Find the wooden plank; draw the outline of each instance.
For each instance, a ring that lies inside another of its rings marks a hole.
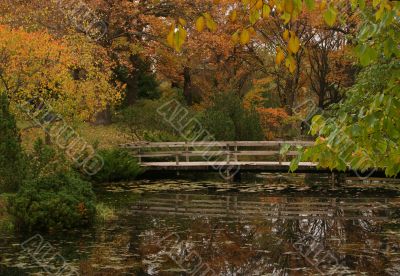
[[[134,157],[149,157],[147,158],[156,157],[171,157],[176,155],[180,155],[188,157],[198,157],[205,156],[203,157],[216,156],[223,156],[230,155],[235,157],[239,156],[278,156],[280,151],[236,151],[238,152],[232,151],[176,151],[161,151],[159,152],[147,152],[143,153],[133,154]],[[299,152],[295,151],[291,151],[286,154],[286,156],[297,156]],[[185,161],[188,162],[190,161]]]
[[[240,169],[242,171],[269,171],[274,172],[279,171],[284,172],[288,172],[290,167],[290,162],[283,162],[280,165],[279,162],[230,162],[228,165],[227,162],[180,162],[178,166],[175,162],[147,162],[140,165],[148,171],[178,171],[176,170],[185,171],[220,171]],[[317,164],[309,162],[303,162],[299,164],[298,171],[317,171]]]
[[[165,157],[178,155],[191,157],[212,156],[225,156],[228,154],[232,154],[232,153],[225,151],[187,151],[189,152],[183,151],[163,151],[159,152],[147,152],[139,154],[133,154],[133,156],[137,157],[141,156],[142,157]]]
[[[133,149],[138,148],[180,148],[191,147],[189,148],[198,147],[256,147],[277,146],[285,144],[295,146],[299,145],[304,146],[311,146],[315,143],[311,141],[225,141],[202,141],[200,142],[139,142],[133,143],[121,144],[120,147]]]

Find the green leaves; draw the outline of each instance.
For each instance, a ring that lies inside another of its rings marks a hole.
[[[327,25],[331,26],[331,27],[335,24],[337,16],[337,12],[335,8],[331,3],[328,8],[323,15],[325,21]]]
[[[365,44],[360,44],[355,48],[355,52],[360,61],[360,63],[362,66],[366,66],[370,64],[374,61],[375,61],[378,55],[375,49]]]
[[[315,0],[305,0],[305,3],[307,7],[310,11],[314,10],[315,6]]]
[[[281,147],[280,152],[280,154],[281,156],[285,156],[288,152],[291,146],[292,145],[286,144],[285,144]]]

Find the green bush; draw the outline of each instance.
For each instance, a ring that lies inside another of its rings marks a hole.
[[[17,191],[24,177],[25,166],[24,157],[20,143],[20,139],[14,116],[10,113],[8,99],[6,93],[0,93],[0,192],[13,192]]]
[[[102,169],[96,174],[91,177],[95,181],[100,183],[105,182],[115,182],[135,179],[142,171],[137,161],[128,151],[121,149],[115,149],[111,150],[102,150],[97,153],[102,157],[104,161],[104,165]]]
[[[96,213],[95,202],[95,197],[90,183],[82,180],[77,174],[71,172],[69,173],[60,172],[47,176],[41,177],[24,182],[16,196],[10,200],[10,213],[14,216],[15,224],[18,229],[31,231],[36,230],[46,231],[58,229],[68,229],[88,225],[93,222]]]
[[[212,107],[202,114],[200,121],[208,132],[215,137],[216,140],[227,141],[237,140],[238,141],[246,141],[263,140],[264,136],[259,117],[257,112],[253,110],[246,110],[243,106],[242,100],[233,93],[228,94],[219,94],[214,98]]]
[[[64,152],[63,152],[55,147],[47,145],[45,145],[42,139],[38,138],[34,144],[34,148],[33,152],[27,155],[30,161],[28,169],[28,176],[32,179],[40,178],[40,177],[62,172],[67,173],[71,171],[72,164],[66,158]]]
[[[122,130],[129,133],[134,139],[138,139],[142,140],[145,133],[148,132],[162,132],[169,133],[173,134],[174,130],[172,126],[162,118],[162,116],[157,113],[158,108],[164,104],[164,102],[160,100],[155,101],[151,100],[141,100],[135,104],[120,111],[117,118],[120,123]]]

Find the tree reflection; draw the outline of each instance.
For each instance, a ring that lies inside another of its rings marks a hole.
[[[186,206],[187,216],[180,208],[184,205],[176,207],[176,200],[171,204],[177,212],[171,211],[167,219],[164,213],[157,215],[157,205],[150,199],[148,205],[140,216],[152,216],[154,225],[142,232],[138,244],[139,257],[144,259],[144,270],[148,273],[167,273],[173,271],[194,271],[191,263],[193,256],[201,259],[201,264],[206,264],[218,275],[260,275],[269,273],[273,275],[313,275],[321,271],[328,271],[340,266],[354,273],[369,272],[383,273],[388,267],[396,268],[392,263],[394,253],[398,252],[399,248],[391,246],[392,254],[385,253],[388,247],[397,240],[385,240],[382,235],[385,223],[383,211],[380,205],[371,205],[368,201],[350,202],[338,202],[334,199],[324,200],[313,198],[299,200],[284,198],[262,198],[253,205],[247,203],[238,207],[241,203],[240,199],[236,204],[228,205],[220,198],[213,199],[207,198],[207,204],[214,207],[200,209],[200,206]],[[294,245],[299,241],[303,242],[303,247],[307,247],[311,257],[305,256]],[[164,245],[157,242],[170,235],[178,236],[175,242]],[[249,215],[237,215],[239,208],[242,213],[248,211]],[[273,211],[275,215],[265,215],[266,210]],[[169,205],[164,202],[163,208],[167,210]],[[194,214],[192,209],[199,209],[198,214]],[[224,207],[219,209],[217,202]],[[290,215],[298,218],[286,218]],[[302,240],[306,236],[308,240]]]

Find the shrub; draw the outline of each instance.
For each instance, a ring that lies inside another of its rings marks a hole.
[[[7,205],[8,199],[12,197],[13,195],[4,194],[0,194],[0,233],[5,232],[10,232],[14,229],[14,225],[11,216],[8,214],[7,209]]]
[[[223,140],[227,141],[234,140],[242,141],[246,140],[250,141],[253,140],[263,140],[264,137],[258,114],[253,108],[248,110],[244,108],[242,101],[238,96],[233,93],[229,94],[218,94],[213,100],[213,104],[203,115],[201,119],[202,124],[208,131],[212,135],[218,140]]]
[[[71,171],[71,164],[65,157],[64,153],[54,147],[47,145],[45,145],[42,139],[38,138],[34,144],[34,148],[33,152],[27,155],[30,161],[28,170],[28,174],[31,179],[39,178],[43,176],[47,176],[56,173],[64,172],[66,173]]]
[[[142,140],[144,137],[145,133],[152,132],[159,132],[168,133],[172,135],[176,134],[174,129],[169,123],[164,120],[162,116],[158,114],[157,109],[165,103],[161,100],[154,101],[152,100],[142,100],[131,106],[124,109],[119,112],[118,120],[121,124],[121,128],[125,131],[128,131],[132,138]]]
[[[0,93],[0,192],[14,192],[18,190],[19,186],[23,179],[25,166],[24,159],[20,142],[20,139],[14,116],[10,112],[8,99],[6,93]]]
[[[221,141],[232,141],[236,139],[235,125],[231,117],[227,114],[222,111],[213,110],[205,113],[201,120],[203,125],[207,130],[216,140]]]
[[[14,217],[17,228],[30,231],[35,230],[49,231],[55,229],[68,229],[87,225],[93,222],[96,213],[95,202],[95,196],[91,188],[91,184],[83,180],[76,174],[72,172],[68,173],[61,172],[27,181],[22,184],[20,190],[14,198],[10,202],[10,212]]]
[[[110,150],[102,150],[98,152],[102,157],[104,161],[104,165],[102,169],[97,174],[92,176],[91,179],[99,183],[104,182],[114,182],[128,180],[132,180],[136,178],[142,171],[137,161],[128,151],[121,149],[114,149]]]

